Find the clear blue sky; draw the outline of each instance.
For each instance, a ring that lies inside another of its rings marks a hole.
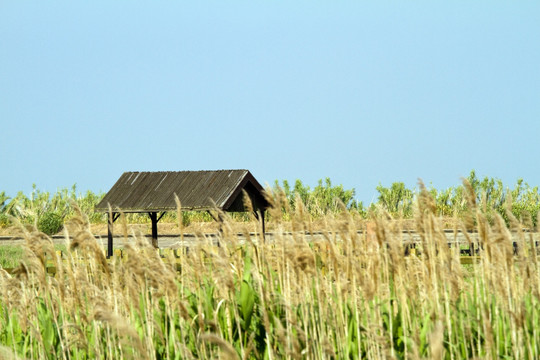
[[[540,2],[454,1],[380,1],[360,2],[338,1],[145,1],[0,1],[0,190],[14,196],[19,190],[29,194],[34,182],[40,190],[52,191],[77,184],[78,190],[107,191],[124,171],[190,170],[248,168],[261,183],[299,179],[311,186],[327,176],[335,183],[356,189],[358,199],[368,203],[376,196],[376,186],[401,181],[414,188],[419,177],[439,189],[457,185],[474,168],[479,176],[498,177],[511,187],[519,177],[533,186],[540,185]]]

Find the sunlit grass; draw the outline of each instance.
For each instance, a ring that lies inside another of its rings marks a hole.
[[[4,268],[12,268],[18,266],[20,262],[23,255],[23,251],[22,247],[18,246],[10,246],[6,245],[4,246],[0,246],[0,266]]]
[[[268,359],[429,358],[438,359],[497,358],[535,359],[540,357],[540,274],[536,252],[523,233],[518,233],[523,251],[515,257],[509,230],[500,216],[488,223],[480,208],[472,206],[461,227],[474,226],[479,232],[483,247],[478,263],[462,266],[459,252],[447,246],[442,221],[434,215],[428,192],[418,198],[413,225],[421,237],[418,255],[403,256],[402,224],[381,211],[374,217],[370,235],[357,231],[365,225],[348,210],[317,220],[325,239],[314,243],[303,232],[313,227],[313,218],[297,203],[287,225],[280,218],[283,202],[278,193],[272,200],[274,241],[265,243],[258,233],[259,225],[256,221],[243,223],[244,244],[239,241],[236,229],[226,218],[219,248],[200,238],[187,251],[169,252],[164,259],[143,238],[126,244],[123,258],[106,259],[103,250],[92,234],[84,214],[75,215],[65,227],[73,240],[61,261],[49,236],[27,230],[21,266],[11,275],[0,272],[0,353],[32,359],[83,358],[141,358],[145,359],[184,358]],[[54,277],[46,274],[43,264],[52,262],[57,270]],[[291,237],[285,230],[290,227],[294,231]]]

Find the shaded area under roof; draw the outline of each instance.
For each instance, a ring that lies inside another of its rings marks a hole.
[[[218,170],[214,171],[178,171],[156,172],[125,172],[95,208],[96,212],[109,212],[109,204],[113,212],[155,212],[176,210],[175,193],[178,197],[183,210],[210,210],[216,208],[226,211],[245,211],[243,201],[242,189],[246,191],[252,202],[254,210],[264,210],[269,206],[263,194],[264,189],[248,170]]]

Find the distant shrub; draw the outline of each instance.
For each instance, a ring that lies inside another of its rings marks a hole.
[[[275,193],[283,192],[288,202],[290,209],[295,210],[298,200],[302,202],[310,214],[317,217],[330,213],[336,213],[342,210],[342,206],[350,210],[363,211],[363,203],[355,201],[355,189],[344,189],[343,185],[333,185],[329,178],[325,178],[324,181],[320,179],[317,186],[312,189],[307,185],[303,184],[302,181],[297,179],[293,187],[291,187],[287,180],[282,181],[282,187],[276,179],[274,189]]]
[[[0,228],[4,228],[10,226],[11,224],[11,223],[7,214],[0,213]]]
[[[406,188],[404,182],[394,182],[389,189],[379,184],[376,189],[379,193],[378,201],[387,211],[393,215],[397,215],[401,213],[404,217],[412,217],[412,212],[415,194],[413,190]]]
[[[53,235],[57,233],[62,230],[63,226],[63,217],[58,214],[54,212],[45,212],[40,218],[38,222],[38,230],[48,235]]]
[[[9,226],[10,225],[10,221],[7,212],[7,202],[10,198],[4,193],[6,192],[0,192],[0,228]]]

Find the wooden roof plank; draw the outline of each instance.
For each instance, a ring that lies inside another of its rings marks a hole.
[[[217,170],[214,171],[127,172],[121,175],[111,189],[94,209],[98,211],[108,211],[108,203],[115,211],[136,212],[165,211],[176,209],[175,194],[179,197],[182,207],[187,210],[200,210],[218,208],[226,211],[241,193],[246,184],[250,183],[249,191],[258,199],[259,207],[267,207],[268,203],[264,199],[262,186],[258,183],[248,170]]]

